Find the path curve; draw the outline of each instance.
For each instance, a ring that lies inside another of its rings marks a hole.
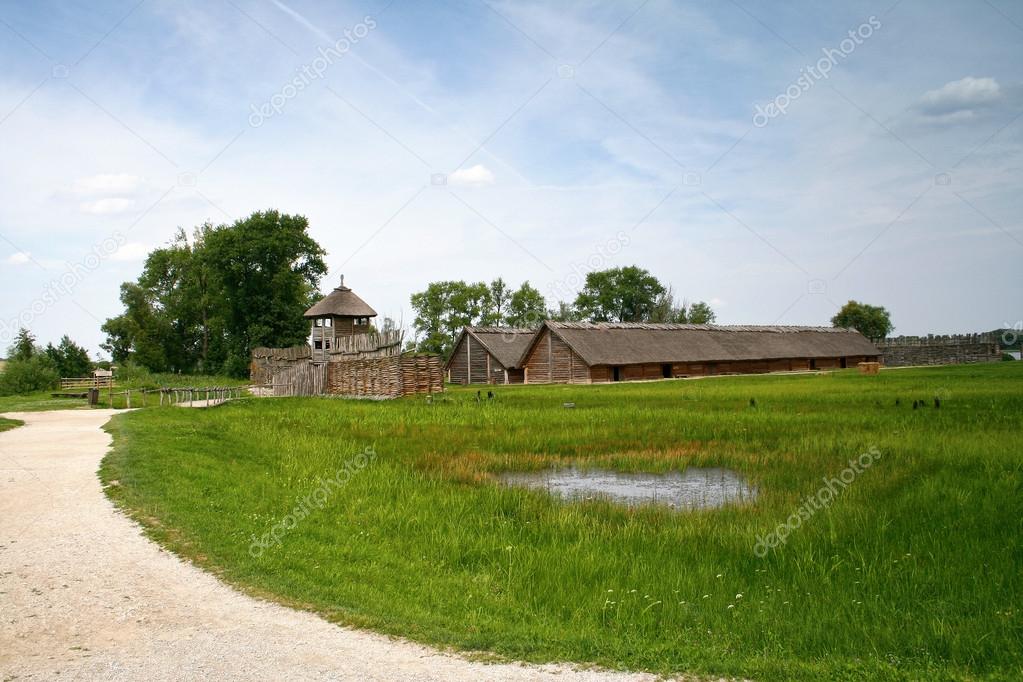
[[[100,427],[115,413],[107,409],[8,414],[26,425],[0,434],[0,680],[205,680],[650,680],[651,676],[574,670],[565,666],[490,665],[466,660],[412,643],[333,625],[315,615],[250,598],[145,539],[136,523],[117,511],[102,492],[96,471],[112,440]]]

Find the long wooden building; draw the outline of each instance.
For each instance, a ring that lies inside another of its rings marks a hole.
[[[465,327],[456,340],[454,348],[445,368],[448,382],[460,384],[520,384],[524,382],[524,374],[520,361],[524,352],[536,333],[535,329],[504,327]]]
[[[547,321],[533,334],[518,363],[522,367],[524,383],[591,383],[741,373],[758,373],[854,367],[860,362],[880,360],[881,352],[857,331],[845,328],[790,326],[731,326],[637,323],[584,323]]]

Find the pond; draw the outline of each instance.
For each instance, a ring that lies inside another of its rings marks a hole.
[[[688,467],[682,472],[674,471],[662,474],[626,473],[601,469],[579,469],[575,467],[528,472],[509,472],[499,475],[499,481],[508,485],[546,490],[550,494],[575,501],[602,497],[627,506],[654,504],[685,510],[718,508],[730,504],[741,503],[755,499],[757,491],[736,472],[728,469]]]

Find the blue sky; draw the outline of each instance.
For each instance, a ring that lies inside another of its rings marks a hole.
[[[850,298],[888,306],[900,334],[987,331],[1022,319],[1023,7],[1014,2],[847,2],[843,3],[683,2],[556,3],[507,1],[318,3],[311,0],[131,1],[0,3],[0,342],[23,323],[45,342],[67,333],[97,351],[102,320],[119,312],[118,285],[138,276],[145,253],[169,240],[177,228],[230,220],[267,207],[306,215],[329,256],[328,290],[340,273],[380,314],[411,321],[408,295],[441,278],[528,280],[550,299],[572,298],[587,270],[638,263],[672,285],[679,296],[711,302],[722,323],[824,324]]]

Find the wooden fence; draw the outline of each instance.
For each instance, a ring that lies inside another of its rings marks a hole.
[[[272,388],[274,396],[311,396],[322,395],[326,392],[327,378],[327,365],[307,362],[280,368],[269,384]]]
[[[117,386],[112,376],[100,376],[96,377],[60,378],[60,390],[86,390],[90,388],[109,388]]]

